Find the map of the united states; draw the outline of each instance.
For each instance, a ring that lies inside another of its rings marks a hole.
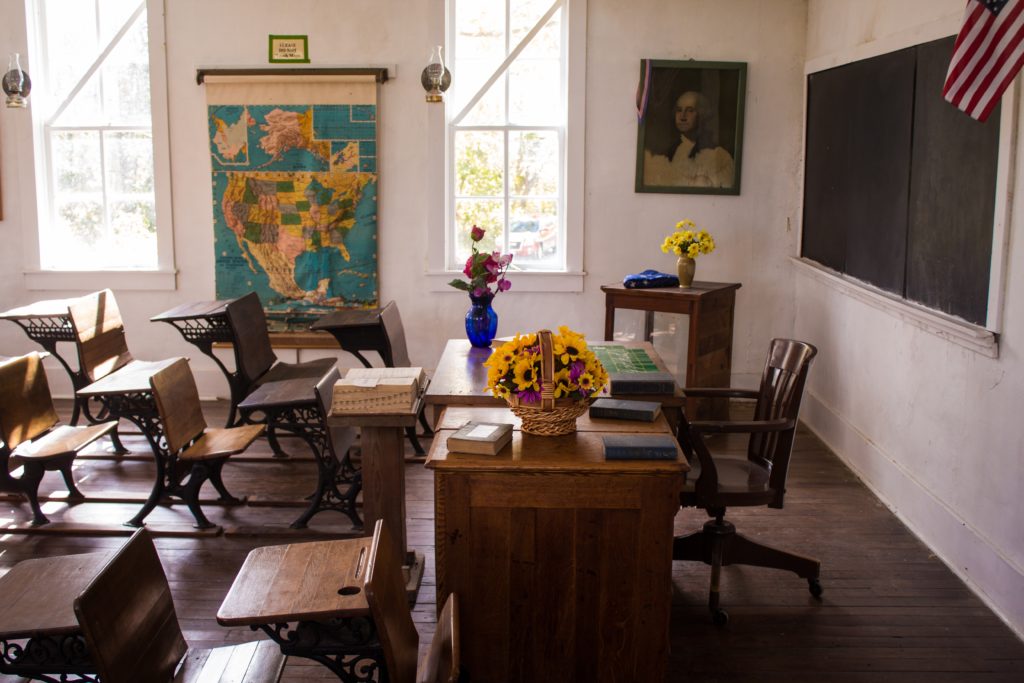
[[[213,174],[217,298],[232,298],[256,290],[277,327],[286,327],[290,319],[298,324],[338,306],[371,306],[377,303],[376,205],[376,108],[372,105],[313,105],[309,106],[223,105],[209,107],[209,125]]]

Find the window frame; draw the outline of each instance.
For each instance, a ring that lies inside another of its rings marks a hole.
[[[151,269],[51,269],[42,267],[41,241],[53,211],[51,181],[50,130],[43,119],[42,112],[32,110],[31,133],[31,156],[33,160],[34,200],[26,203],[26,225],[34,226],[24,243],[26,268],[23,273],[26,289],[33,290],[99,289],[106,287],[137,290],[174,290],[176,286],[176,269],[174,263],[168,111],[165,17],[164,0],[145,0],[149,50],[150,96],[156,226],[156,267]],[[43,55],[39,24],[42,8],[36,0],[27,0],[26,19],[30,54]],[[88,127],[98,130],[105,126]]]
[[[515,272],[515,291],[556,292],[578,292],[583,290],[584,144],[585,139],[586,0],[564,0],[563,38],[568,43],[562,63],[566,111],[559,202],[564,224],[563,260],[561,268]],[[444,130],[443,135],[432,136],[428,144],[428,161],[433,168],[444,168],[441,174],[432,174],[427,184],[430,200],[429,234],[427,274],[429,291],[456,291],[446,283],[462,271],[454,263],[454,130],[451,121],[458,112],[450,110],[447,103],[442,107],[431,107],[428,113],[428,130]],[[508,133],[517,129],[536,130],[550,129],[550,126],[539,125],[467,126],[462,129],[502,130]],[[446,46],[454,43],[455,1],[446,2]],[[505,173],[506,193],[508,177]]]

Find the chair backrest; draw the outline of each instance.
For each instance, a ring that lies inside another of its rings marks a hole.
[[[176,667],[188,649],[176,615],[168,582],[149,532],[144,528],[138,530],[125,545],[120,548],[74,602],[74,609],[84,634],[89,652],[104,683],[135,683],[139,681],[171,681]]]
[[[102,378],[129,363],[133,359],[127,347],[124,325],[112,291],[107,289],[79,298],[69,305],[69,312],[76,341],[80,367],[91,382]]]
[[[243,377],[247,385],[251,385],[269,370],[277,360],[271,346],[265,313],[261,301],[254,291],[229,303],[226,308],[227,319],[232,333],[232,340],[236,371]]]
[[[152,375],[150,381],[169,451],[175,454],[204,432],[207,426],[202,410],[196,384],[187,360],[179,357],[175,362]]]
[[[336,366],[316,384],[314,388],[319,414],[322,424],[327,425],[327,419],[330,414],[334,386],[340,378],[340,372]],[[354,427],[342,427],[328,426],[329,437],[327,441],[327,445],[333,457],[341,459],[358,438],[358,429]]]
[[[417,683],[457,683],[460,679],[460,651],[458,606],[457,595],[453,592],[448,598],[439,616],[434,636],[417,674]]]
[[[772,507],[781,507],[787,473],[803,391],[812,360],[818,351],[815,347],[805,342],[786,339],[774,339],[771,344],[761,380],[754,416],[755,420],[787,419],[793,422],[792,428],[780,432],[752,434],[748,446],[748,459],[759,464],[771,467],[769,485],[776,493],[776,500],[772,503]]]
[[[407,367],[411,366],[405,334],[397,304],[392,300],[381,310],[380,319],[385,332],[387,351],[383,359],[386,366],[391,367]]]
[[[0,438],[11,451],[21,443],[31,440],[51,429],[59,419],[54,407],[40,356],[36,351],[27,355],[12,359],[0,365]]]
[[[382,520],[378,520],[375,526],[364,586],[366,597],[384,652],[388,673],[388,680],[394,683],[415,683],[418,651],[418,634],[412,620],[402,573],[402,559]]]

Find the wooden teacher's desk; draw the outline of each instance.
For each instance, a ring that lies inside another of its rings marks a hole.
[[[664,680],[669,644],[673,522],[688,465],[681,451],[674,460],[604,460],[602,435],[627,432],[670,434],[663,416],[654,423],[579,419],[577,433],[556,437],[533,436],[518,431],[518,421],[507,408],[447,407],[425,465],[435,472],[436,567],[439,605],[453,592],[459,595],[463,668],[474,682],[537,681],[583,682]],[[448,453],[445,443],[452,431],[469,420],[510,422],[516,425],[512,443],[495,456]]]
[[[741,283],[694,282],[690,288],[673,287],[641,289],[628,289],[620,283],[600,286],[605,295],[605,341],[613,338],[616,308],[647,311],[645,323],[645,341],[651,340],[653,312],[685,314],[689,316],[689,323],[685,387],[729,387],[731,379],[731,359],[735,294]],[[689,398],[685,411],[690,419],[728,419],[728,401],[699,401]]]

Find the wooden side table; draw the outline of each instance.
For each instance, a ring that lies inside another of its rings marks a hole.
[[[600,286],[605,295],[605,340],[612,340],[616,309],[642,310],[648,313],[645,323],[645,341],[650,341],[654,311],[689,315],[687,359],[685,387],[729,387],[731,379],[731,362],[735,292],[741,287],[741,283],[694,282],[691,288],[672,287],[668,288],[628,289],[620,283]],[[686,413],[692,419],[728,419],[728,403],[724,400],[711,401],[687,399]]]
[[[577,433],[555,437],[533,436],[514,429],[512,443],[495,457],[447,452],[445,444],[454,427],[466,420],[517,422],[507,408],[449,407],[437,432],[426,464],[435,473],[436,574],[439,606],[453,593],[459,594],[462,666],[472,681],[503,682],[559,681],[565,683],[664,680],[669,648],[673,522],[688,465],[680,451],[675,460],[605,461],[601,436],[630,428],[625,421],[579,419]],[[654,424],[632,423],[638,433],[671,433],[662,416]]]

